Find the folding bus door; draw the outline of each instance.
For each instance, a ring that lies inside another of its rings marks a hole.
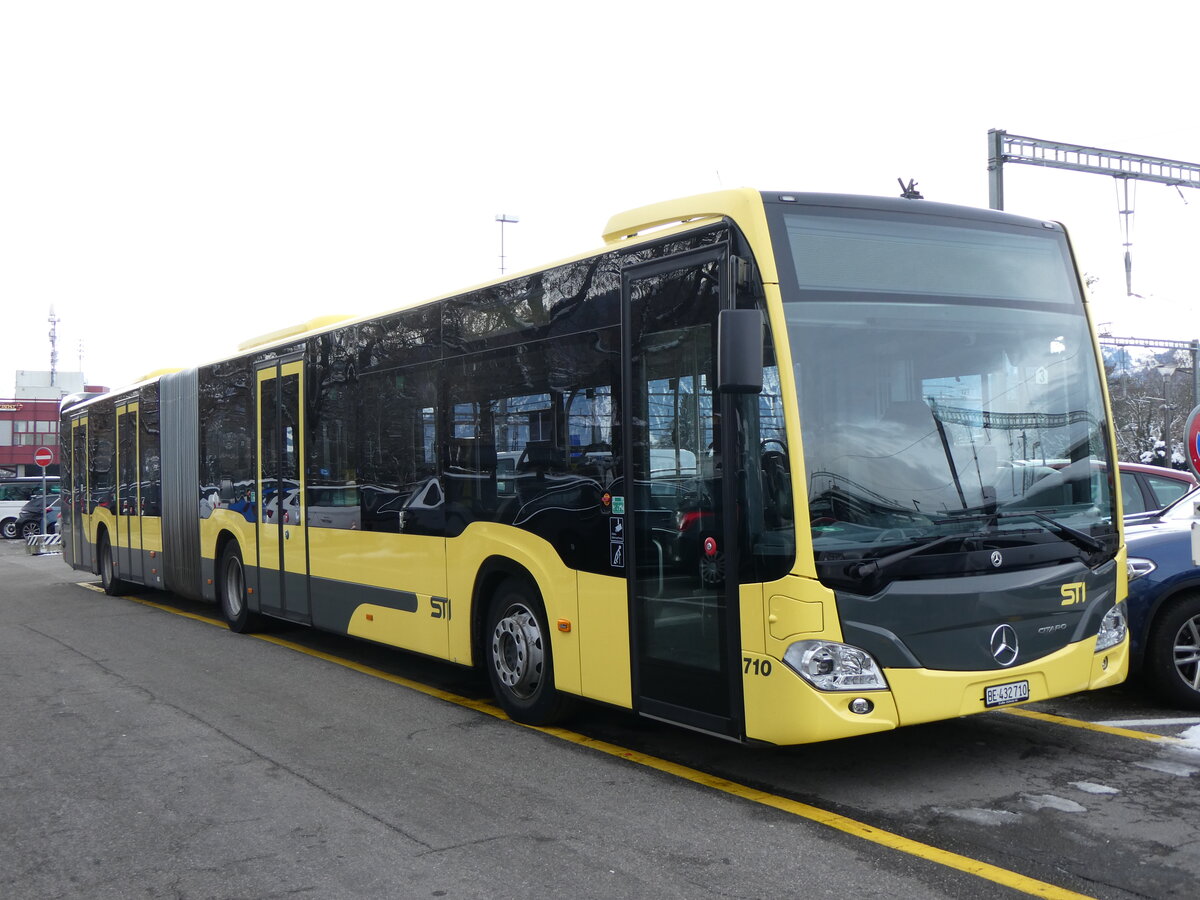
[[[75,568],[91,569],[94,554],[89,543],[88,518],[90,514],[89,493],[88,418],[84,416],[72,420],[70,426],[71,466],[71,484],[65,487],[70,491],[70,503],[69,534],[66,538],[69,542],[69,561]],[[65,497],[60,503],[60,509],[67,501]]]
[[[731,457],[734,439],[721,431],[722,412],[732,417],[732,402],[714,391],[717,319],[725,291],[726,251],[723,245],[625,269],[623,284],[626,350],[624,420],[627,467],[623,527],[634,644],[633,677],[636,708],[643,714],[731,736],[740,732],[740,684],[736,570],[727,581],[725,567],[736,544],[736,503],[728,499],[723,460]]]
[[[258,580],[261,611],[294,621],[311,622],[309,598],[305,492],[303,477],[304,442],[303,435],[303,359],[283,361],[273,361],[259,369],[257,375],[258,416],[258,496],[261,510],[258,532]]]
[[[116,409],[117,447],[117,479],[114,509],[115,519],[114,547],[116,552],[117,572],[122,578],[138,583],[144,583],[144,565],[142,555],[140,484],[140,465],[138,449],[138,403],[119,404]]]

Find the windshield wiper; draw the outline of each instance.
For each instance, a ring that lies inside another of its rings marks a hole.
[[[935,520],[935,524],[949,524],[970,521],[992,521],[1000,519],[1025,518],[1036,519],[1048,529],[1083,550],[1095,553],[1105,551],[1105,545],[1086,533],[1067,525],[1040,511],[1030,510],[1028,511],[999,511],[969,516],[956,516],[950,519]]]
[[[1105,545],[1091,536],[1059,521],[1041,511],[1018,511],[996,512],[934,520],[934,524],[958,524],[981,521],[992,522],[999,519],[1028,518],[1037,520],[1041,525],[1082,550],[1093,553],[1106,551]],[[988,536],[984,534],[957,533],[937,537],[872,560],[860,562],[845,569],[849,576],[862,579],[873,576],[904,560],[951,541],[960,541]]]
[[[954,534],[941,536],[929,541],[923,542],[888,555],[848,567],[847,573],[853,577],[860,578],[867,578],[905,559],[952,540],[962,540],[964,535]]]

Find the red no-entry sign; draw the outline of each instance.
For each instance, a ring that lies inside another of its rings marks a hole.
[[[1200,476],[1200,406],[1197,406],[1189,415],[1185,429],[1188,460],[1194,473]]]
[[[34,455],[34,460],[37,465],[44,468],[50,465],[53,460],[53,455],[51,449],[46,447],[38,447]]]

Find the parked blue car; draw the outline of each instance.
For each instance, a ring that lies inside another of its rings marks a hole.
[[[1200,494],[1199,488],[1190,492],[1158,514],[1126,527],[1130,584],[1127,604],[1132,644],[1132,669],[1140,670],[1146,683],[1167,702],[1183,708],[1200,709],[1200,567],[1193,563],[1191,528]]]

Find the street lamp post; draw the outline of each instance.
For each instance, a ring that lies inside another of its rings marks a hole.
[[[504,230],[505,224],[515,224],[519,222],[519,217],[515,216],[510,216],[504,213],[500,213],[495,216],[495,220],[500,226],[500,265],[499,270],[501,275],[505,273]]]
[[[1168,391],[1170,380],[1178,368],[1178,364],[1168,365],[1163,364],[1156,367],[1163,380],[1163,424],[1162,441],[1164,449],[1164,454],[1162,464],[1166,467],[1172,467],[1170,433],[1170,405]]]

